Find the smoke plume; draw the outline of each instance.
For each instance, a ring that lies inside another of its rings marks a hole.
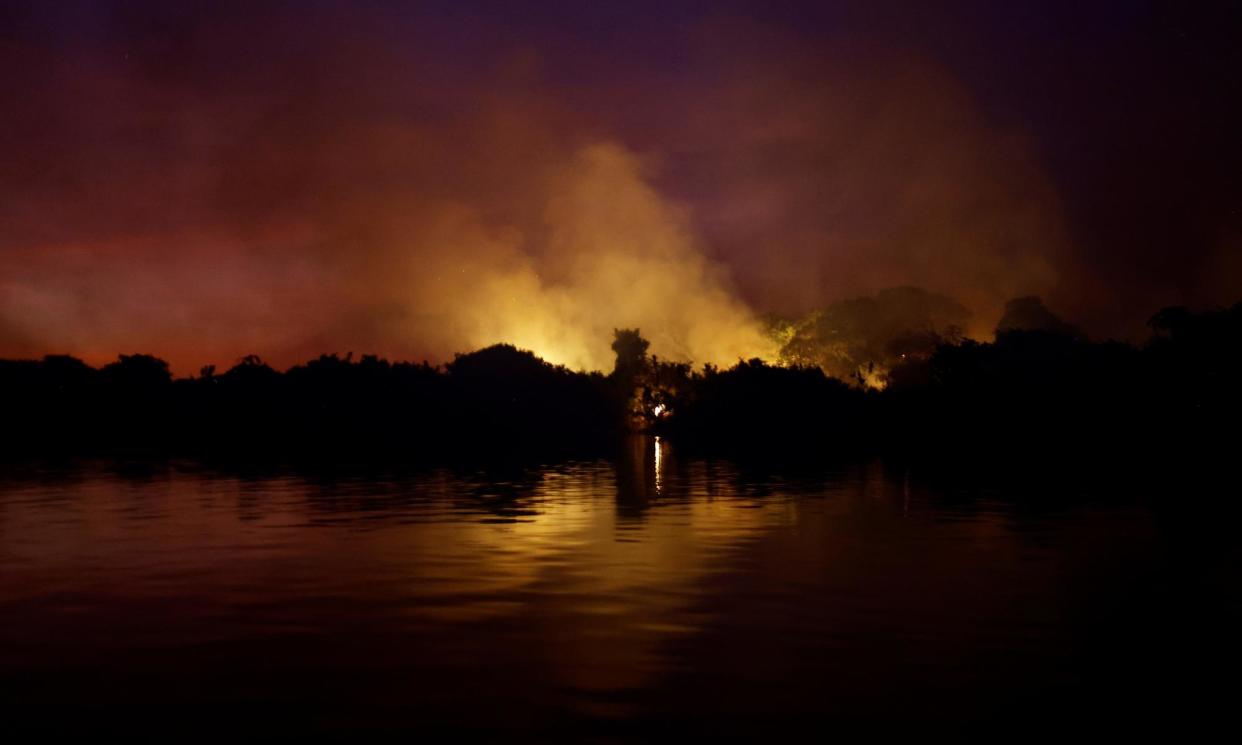
[[[533,27],[514,38],[478,21],[457,29],[452,19],[407,19],[377,8],[255,11],[222,5],[215,10],[150,18],[117,12],[98,22],[96,35],[54,43],[36,35],[2,44],[4,81],[20,100],[0,126],[0,356],[64,352],[101,364],[120,352],[146,351],[168,358],[179,375],[255,353],[281,367],[332,350],[447,362],[456,353],[503,340],[575,368],[607,369],[612,328],[639,327],[659,357],[721,364],[777,353],[755,316],[772,310],[794,318],[848,298],[909,284],[957,299],[971,311],[968,333],[987,338],[1009,297],[1039,294],[1060,308],[1059,288],[1084,286],[1068,247],[1056,192],[1021,130],[992,122],[948,71],[910,50],[838,38],[799,39],[795,31],[722,21],[696,24],[669,45],[676,69],[635,58],[621,65],[608,50],[551,43],[564,35]]]

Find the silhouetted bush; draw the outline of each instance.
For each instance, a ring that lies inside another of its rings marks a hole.
[[[445,367],[327,354],[281,373],[250,355],[220,375],[209,366],[196,377],[172,380],[166,362],[147,355],[125,355],[97,370],[70,356],[48,356],[41,360],[0,360],[0,401],[7,418],[0,437],[7,452],[153,451],[198,453],[223,450],[257,455],[284,452],[433,454],[551,448],[603,448],[625,429],[653,430],[691,447],[832,452],[899,451],[953,458],[955,453],[1018,454],[1060,460],[1112,452],[1147,463],[1234,448],[1242,409],[1242,305],[1200,313],[1169,307],[1152,316],[1153,339],[1143,347],[1088,340],[1034,303],[1023,301],[992,343],[952,340],[908,356],[889,371],[886,391],[865,390],[825,375],[819,367],[776,367],[758,360],[742,361],[727,370],[651,359],[638,329],[618,330],[613,344],[619,361],[612,374],[574,372],[507,344],[460,355]]]
[[[777,367],[754,358],[722,371],[708,366],[693,381],[691,398],[670,422],[669,431],[684,438],[718,446],[731,444],[750,449],[770,446],[785,448],[830,442],[839,446],[853,446],[866,436],[865,403],[869,394],[828,376],[816,367]]]

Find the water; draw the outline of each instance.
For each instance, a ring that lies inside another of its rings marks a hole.
[[[1025,733],[1071,721],[1104,730],[1199,726],[1224,710],[1229,689],[1212,678],[1233,663],[1237,601],[1234,542],[1215,546],[1142,500],[1068,484],[1031,490],[1016,479],[925,478],[916,470],[878,461],[794,471],[679,458],[668,443],[636,438],[618,459],[499,469],[237,470],[186,462],[135,464],[96,462],[6,468],[0,478],[0,696],[10,725],[184,739],[208,733],[353,736],[463,729],[496,735],[644,738],[659,734],[759,736],[781,729],[979,728],[1022,721]]]

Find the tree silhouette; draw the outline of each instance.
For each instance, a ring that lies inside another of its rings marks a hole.
[[[172,380],[168,362],[153,356],[144,354],[122,355],[116,361],[101,368],[101,376],[107,384],[134,391],[144,391],[156,389],[169,384]]]
[[[1035,331],[1071,337],[1081,336],[1081,332],[1048,309],[1041,298],[1034,296],[1026,296],[1013,299],[1007,302],[1002,316],[996,328],[997,336],[1014,331]]]
[[[634,380],[647,369],[647,351],[649,347],[649,342],[641,336],[640,329],[614,329],[614,338],[611,347],[615,354],[615,362],[613,374],[617,379],[628,383]]]

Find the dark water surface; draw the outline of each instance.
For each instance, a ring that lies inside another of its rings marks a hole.
[[[7,726],[20,732],[69,729],[165,739],[312,734],[343,738],[456,730],[522,739],[554,736],[635,739],[675,734],[759,736],[773,733],[962,729],[1012,738],[1033,732],[1195,730],[1229,719],[1236,693],[1237,550],[1208,512],[1191,518],[1109,488],[1061,482],[1033,488],[1026,473],[988,479],[919,476],[919,471],[880,461],[793,471],[679,458],[667,444],[644,438],[614,460],[494,469],[240,471],[180,462],[122,466],[110,461],[0,470],[0,689]]]

